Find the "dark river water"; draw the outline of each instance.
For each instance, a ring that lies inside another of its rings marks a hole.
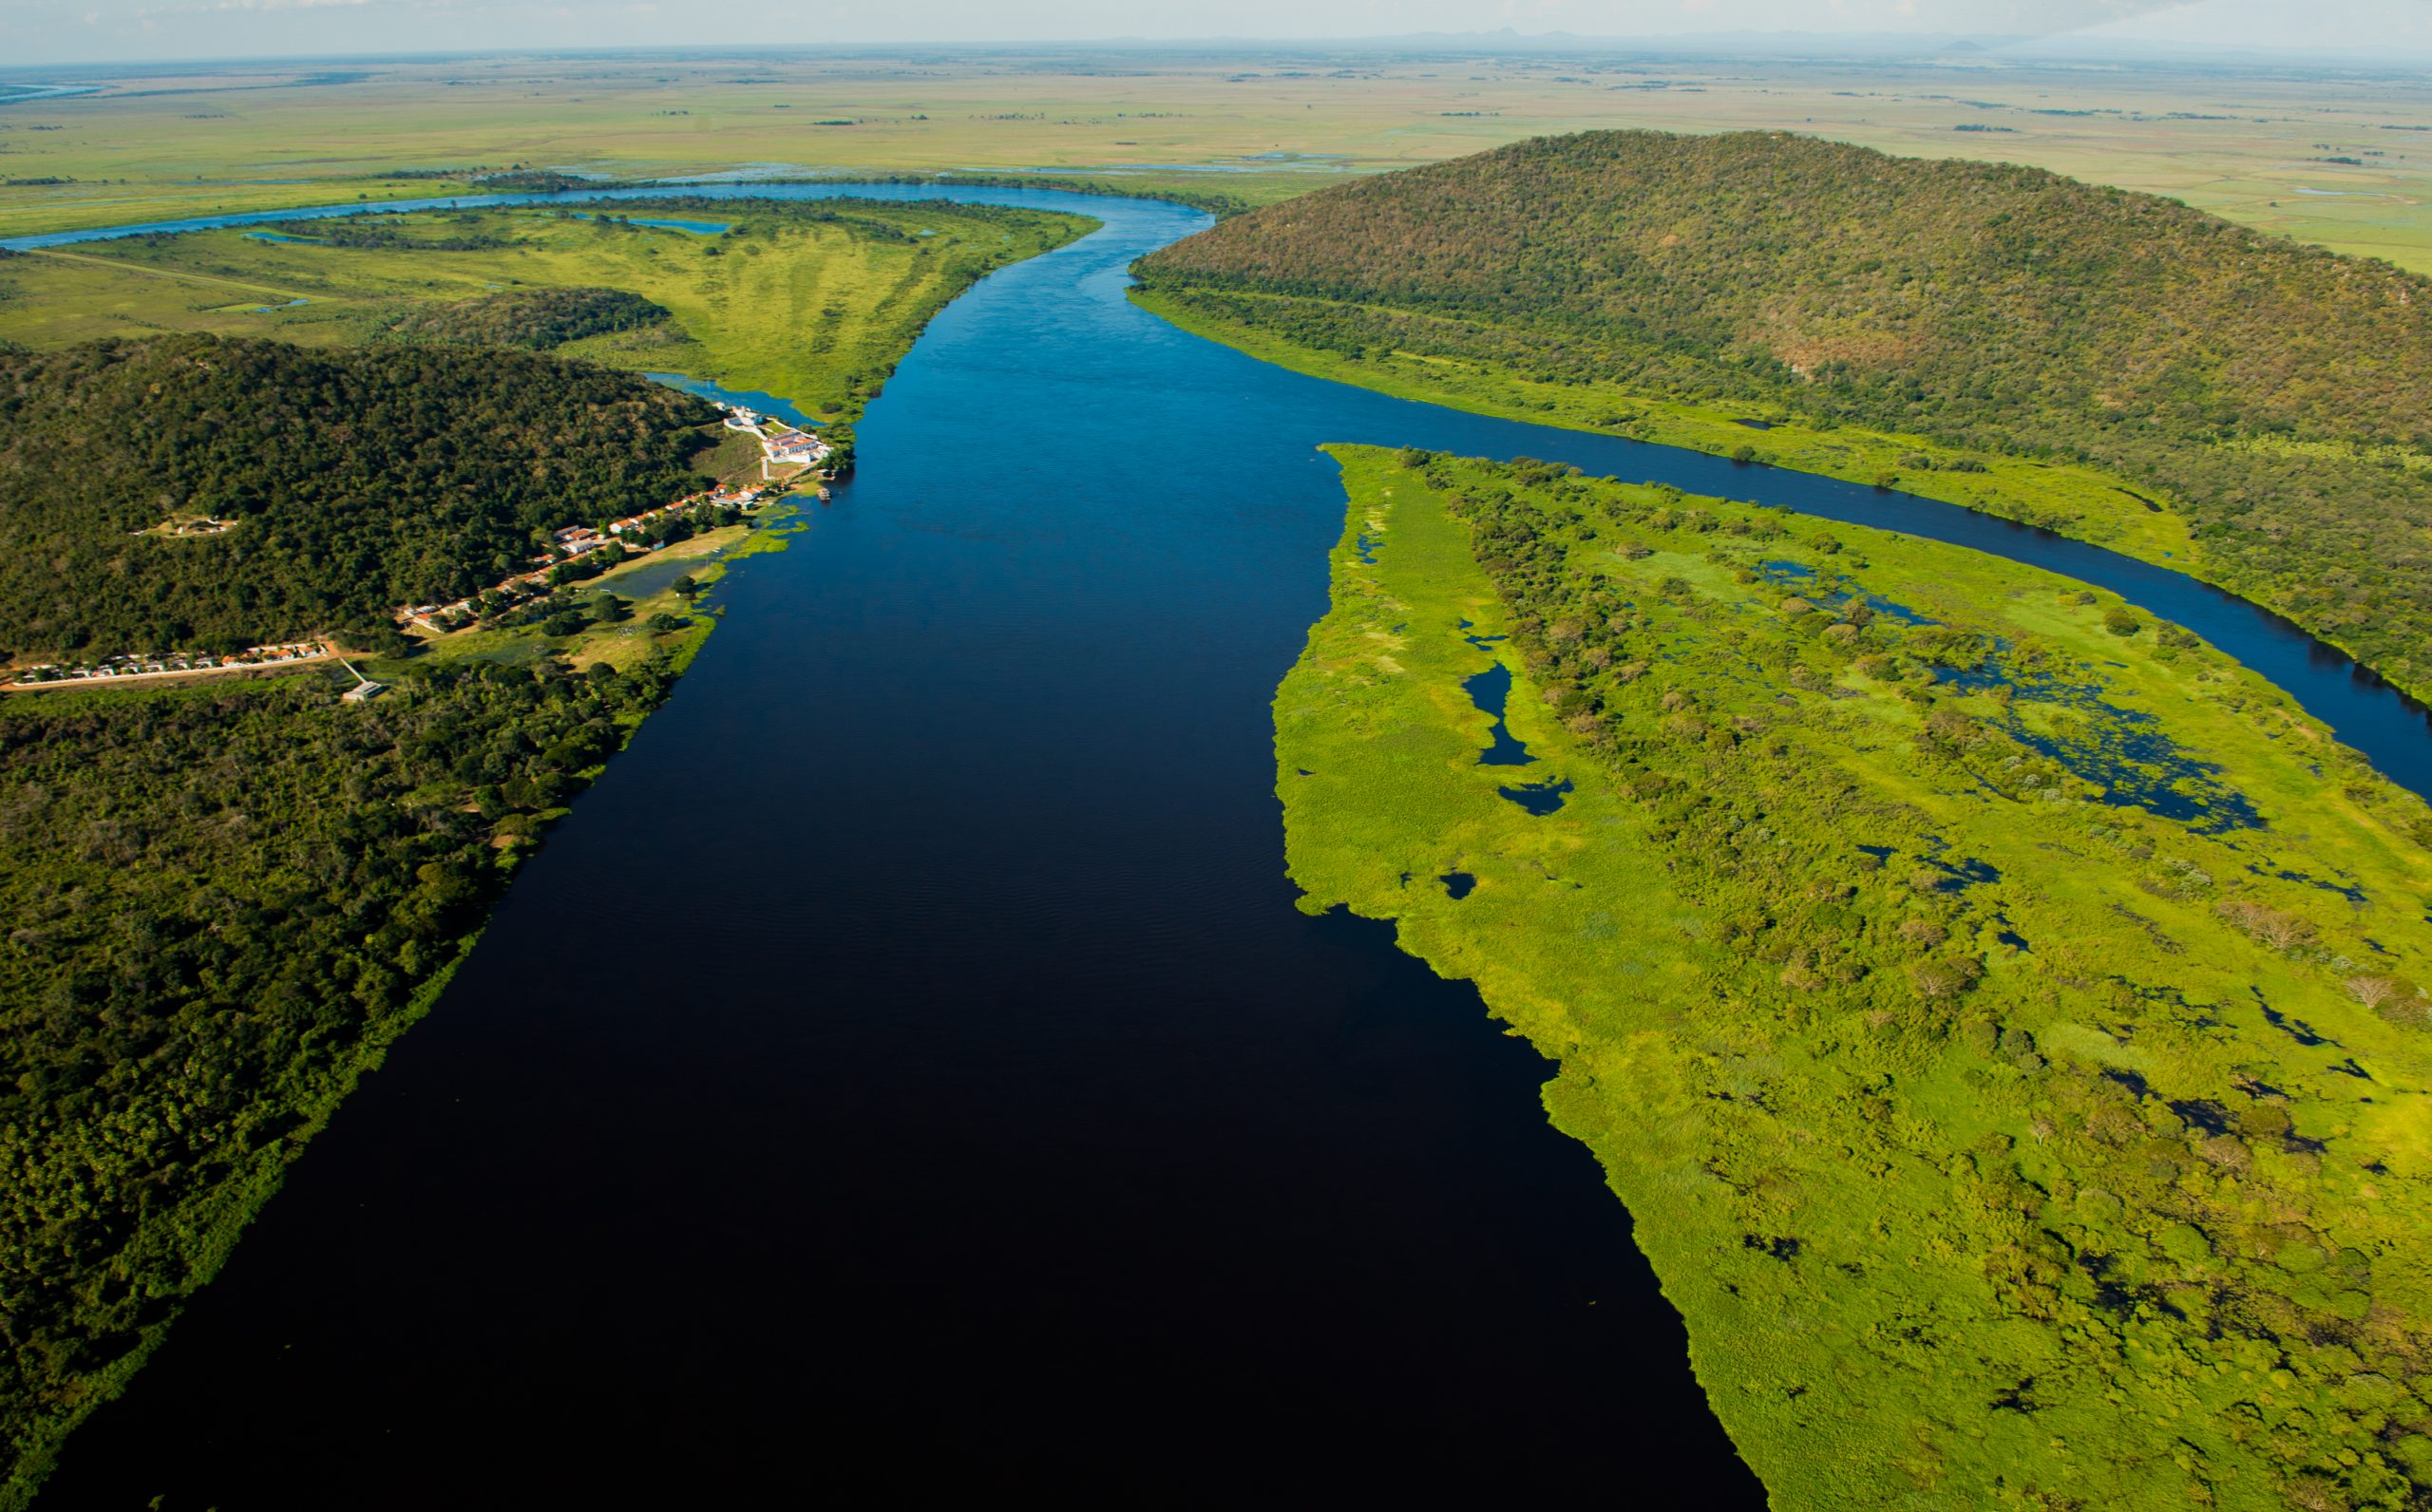
[[[1325,440],[1537,457],[1959,540],[2101,582],[2212,638],[2292,690],[2401,781],[2428,785],[2422,714],[2272,617],[2166,571],[1928,501],[1622,441],[1467,416],[1290,374],[1179,332],[1123,299],[1130,259],[1206,223],[1181,207],[1038,192],[954,189],[949,197],[1074,209],[1108,222],[1097,236],[995,275],[939,317],[860,426],[861,472],[784,555],[746,560],[721,589],[729,615],[690,674],[527,869],[444,1001],[347,1105],[133,1386],[73,1438],[44,1506],[732,1505],[840,1494],[884,1503],[1027,1489],[1180,1504],[1337,1495],[1528,1498],[1581,1492],[1624,1507],[1762,1505],[1688,1372],[1684,1339],[1588,1154],[1547,1125],[1537,1093],[1550,1067],[1364,920],[1302,917],[1283,875],[1268,702],[1324,602],[1344,504]]]

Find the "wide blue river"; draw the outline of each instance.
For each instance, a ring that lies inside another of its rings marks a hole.
[[[1762,1503],[1691,1378],[1683,1337],[1589,1156],[1546,1125],[1536,1091],[1550,1068],[1363,920],[1302,916],[1283,874],[1268,701],[1326,600],[1326,558],[1344,513],[1329,440],[1539,457],[1961,542],[2099,582],[2207,636],[2290,690],[2400,782],[2432,788],[2424,713],[2275,617],[2169,571],[1936,503],[1660,447],[1471,416],[1290,374],[1181,332],[1125,301],[1130,261],[1206,223],[1183,207],[1033,190],[721,186],[686,192],[981,200],[1073,210],[1106,222],[1086,240],[995,274],[935,321],[860,426],[862,471],[786,554],[747,560],[722,590],[728,616],[689,676],[526,870],[444,1001],[346,1106],[132,1388],[75,1437],[44,1503],[58,1506],[728,1505],[832,1494],[894,1503],[1036,1489],[1158,1504],[1427,1495],[1734,1508]]]

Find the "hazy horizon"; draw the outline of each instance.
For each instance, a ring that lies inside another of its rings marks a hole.
[[[823,0],[750,11],[753,46],[791,50],[829,44],[864,48],[887,47],[1356,44],[1434,35],[1496,34],[1617,44],[1745,33],[1750,39],[1807,35],[1825,52],[1871,38],[1984,36],[2064,44],[2073,54],[2117,46],[2123,54],[2283,50],[2315,55],[2432,50],[2432,0],[2328,0],[2299,9],[2274,0],[1194,0],[1150,9],[1106,0],[901,0],[882,12]],[[24,0],[10,66],[53,67],[357,55],[716,47],[732,39],[701,35],[697,10],[654,0]]]

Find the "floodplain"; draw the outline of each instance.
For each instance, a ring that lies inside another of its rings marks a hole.
[[[94,92],[0,105],[0,236],[185,216],[465,191],[484,175],[542,173],[634,179],[953,172],[1054,174],[1266,203],[1358,176],[1457,157],[1529,136],[1626,125],[1693,132],[1779,128],[1911,155],[1996,159],[2162,195],[2276,234],[2432,272],[2432,90],[2417,72],[2145,62],[2126,66],[1990,51],[1836,59],[1443,41],[1225,51],[1101,47],[770,50],[549,60],[514,56],[367,61],[343,70],[274,63],[89,70]]]
[[[2425,1372],[2432,1276],[2413,1257],[2432,1170],[2416,1106],[2432,1063],[2422,884],[2432,864],[2432,816],[2264,682],[2197,639],[2072,581],[1953,547],[1538,465],[1337,447],[1350,501],[1332,603],[1275,704],[1288,865],[1312,913],[1338,906],[1396,922],[1403,948],[1478,987],[1492,1009],[1563,1067],[1545,1097],[1556,1124],[1595,1148],[1677,1307],[1710,1399],[1779,1506],[2176,1504],[2400,1506],[2432,1460]],[[1509,699],[1481,708],[1477,679],[1501,666]]]

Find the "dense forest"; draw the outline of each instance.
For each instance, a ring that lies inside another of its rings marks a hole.
[[[596,335],[648,327],[670,318],[670,312],[645,297],[619,290],[579,286],[517,289],[458,301],[413,307],[389,325],[384,334],[399,340],[512,347],[540,350]]]
[[[684,624],[671,614],[626,667],[568,668],[555,652],[509,667],[476,658],[415,658],[380,672],[393,689],[379,700],[347,705],[340,673],[158,690],[83,689],[0,699],[0,1155],[8,1198],[0,1205],[0,1431],[9,1446],[0,1506],[22,1503],[65,1431],[135,1367],[185,1295],[206,1279],[292,1157],[386,1044],[428,1006],[539,832],[672,687]],[[707,406],[629,375],[499,348],[394,346],[318,352],[266,342],[180,336],[0,355],[0,616],[19,652],[238,643],[328,628],[359,641],[393,641],[388,612],[400,599],[488,581],[535,555],[546,529],[665,502],[693,487]],[[149,528],[199,514],[238,522],[223,535],[174,539]]]
[[[1856,147],[1773,133],[1694,137],[1613,131],[1541,140],[1309,195],[1240,217],[1142,260],[1143,282],[1181,306],[1338,354],[1398,351],[1479,360],[1530,380],[1774,405],[1816,423],[1910,432],[1977,451],[2092,463],[2193,520],[2208,574],[2284,610],[2414,690],[2432,687],[2432,279],[2265,236],[2168,201],[2002,164],[1902,160]]]
[[[508,350],[394,346],[336,351],[186,335],[0,357],[0,652],[33,657],[176,649],[227,649],[321,631],[380,640],[397,605],[474,592],[527,563],[549,529],[658,506],[705,482],[688,465],[714,411],[703,402],[624,373]],[[237,529],[200,539],[141,534],[185,514],[238,520]]]
[[[0,1427],[10,1450],[0,1506],[23,1497],[61,1434],[141,1356],[184,1295],[204,1281],[284,1165],[469,944],[531,837],[674,682],[663,655],[623,674],[599,666],[588,675],[466,662],[417,676],[379,702],[341,705],[342,677],[218,685],[162,692],[75,691],[0,700],[0,1304],[9,1347],[0,1356]]]

